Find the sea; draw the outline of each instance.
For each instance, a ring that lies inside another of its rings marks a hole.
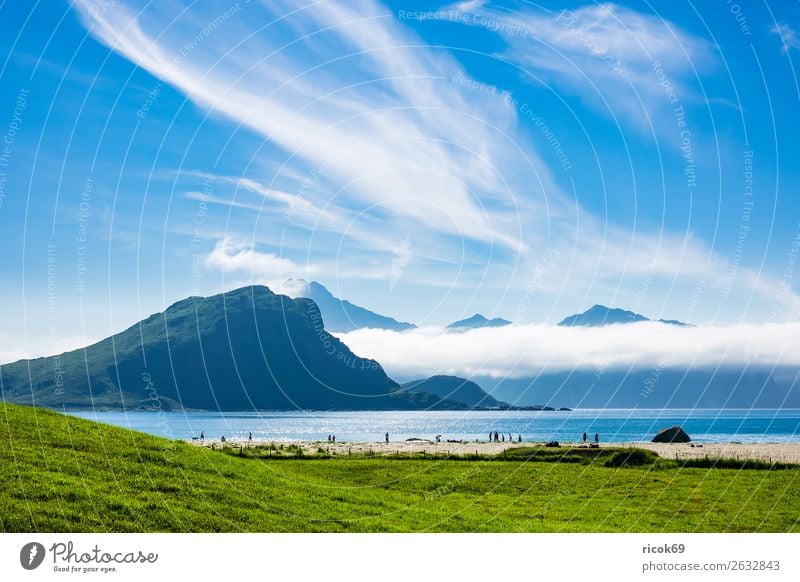
[[[387,431],[392,441],[420,438],[434,440],[438,434],[442,440],[486,441],[492,431],[528,442],[577,442],[585,431],[593,441],[596,432],[601,442],[649,442],[659,430],[680,425],[695,442],[716,442],[767,443],[800,442],[800,409],[579,409],[570,411],[432,411],[326,412],[301,411],[279,412],[72,412],[76,416],[172,439],[187,440],[204,433],[206,439],[246,440],[251,433],[254,440],[297,441],[326,441],[329,435],[335,435],[337,442],[382,442]]]

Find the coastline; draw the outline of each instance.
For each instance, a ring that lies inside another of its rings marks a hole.
[[[489,456],[499,454],[508,449],[541,446],[543,442],[504,443],[474,442],[436,442],[429,441],[367,442],[349,442],[256,440],[250,441],[232,438],[223,443],[218,439],[207,439],[203,442],[191,440],[185,441],[190,444],[214,449],[264,446],[285,447],[302,447],[303,454],[311,456],[320,453],[320,449],[333,456],[362,455],[372,454],[380,456],[424,454],[457,455],[477,454]],[[632,447],[650,450],[666,459],[690,459],[697,458],[751,460],[800,464],[800,442],[746,443],[679,443],[622,442],[618,443],[601,443],[602,448],[617,448]],[[565,453],[572,448],[587,448],[580,443],[561,443],[561,448]]]

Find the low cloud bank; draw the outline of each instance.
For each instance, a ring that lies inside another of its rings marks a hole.
[[[563,327],[548,325],[515,325],[497,328],[476,329],[461,333],[449,332],[441,328],[425,328],[401,332],[372,329],[363,329],[337,335],[359,356],[373,358],[380,362],[389,374],[423,377],[438,374],[519,378],[532,376],[542,372],[561,372],[574,369],[621,369],[651,367],[704,367],[721,365],[784,366],[800,365],[800,324],[782,324],[681,327],[652,322],[596,327]]]

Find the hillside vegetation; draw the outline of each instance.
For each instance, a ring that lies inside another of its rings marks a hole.
[[[358,457],[326,458],[274,458],[215,451],[30,407],[0,403],[0,531],[168,531],[191,532],[236,531],[284,532],[299,531],[445,531],[524,532],[557,531],[587,532],[638,531],[784,532],[799,531],[800,499],[796,494],[800,469],[760,470],[683,468],[659,464],[649,456],[635,457],[635,467],[616,461],[616,453],[593,458],[555,459],[556,452],[526,451],[486,460],[404,459]]]

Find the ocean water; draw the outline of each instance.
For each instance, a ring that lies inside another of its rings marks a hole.
[[[688,409],[653,410],[633,409],[582,409],[573,411],[496,411],[462,412],[441,411],[387,412],[260,412],[256,413],[168,412],[74,412],[76,416],[174,439],[189,439],[203,431],[207,439],[246,439],[251,431],[254,438],[285,441],[308,440],[326,440],[329,434],[335,434],[337,441],[366,442],[383,441],[385,432],[389,431],[391,440],[396,441],[414,437],[433,440],[437,434],[443,439],[487,440],[490,430],[522,437],[524,441],[547,441],[576,442],[585,431],[591,438],[598,432],[601,442],[622,442],[649,441],[661,429],[680,424],[695,442],[800,442],[800,409],[773,410],[769,409],[742,410]]]

